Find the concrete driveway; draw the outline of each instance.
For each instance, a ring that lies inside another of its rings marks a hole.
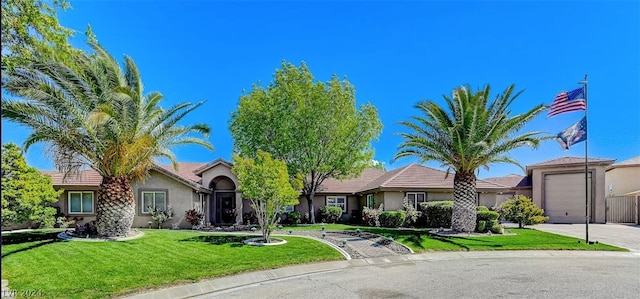
[[[626,248],[634,252],[640,252],[640,225],[612,224],[589,224],[589,241],[597,241],[603,243],[620,247]],[[585,224],[539,224],[530,227],[538,230],[552,233],[580,238],[584,240],[586,231]]]

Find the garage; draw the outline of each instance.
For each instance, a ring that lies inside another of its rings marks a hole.
[[[580,173],[566,173],[544,174],[544,202],[543,207],[545,211],[545,215],[550,217],[548,223],[584,223],[585,215],[585,183],[584,172]],[[588,187],[591,211],[589,215],[593,215],[593,201],[591,189],[591,173],[589,173]],[[590,222],[594,220],[591,218]]]

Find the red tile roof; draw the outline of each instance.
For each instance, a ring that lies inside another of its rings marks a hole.
[[[319,187],[317,193],[355,193],[358,191],[368,183],[384,174],[385,172],[384,170],[368,168],[368,169],[363,170],[362,174],[359,177],[342,180],[339,180],[331,178],[326,179]]]
[[[65,178],[63,173],[54,170],[40,171],[43,174],[51,177],[53,186],[100,186],[102,180],[102,176],[96,171],[92,169],[88,169],[86,170],[82,170],[75,174],[70,174]]]
[[[196,175],[195,171],[208,163],[201,162],[178,162],[178,170],[176,171],[172,165],[168,165],[160,164],[156,163],[155,165],[162,168],[183,178],[194,182],[200,184],[201,182],[201,176]]]
[[[455,173],[449,173],[448,177],[445,171],[435,169],[425,166],[417,164],[411,164],[406,166],[386,173],[363,187],[360,192],[381,188],[426,189],[449,189],[453,188],[453,184]],[[507,187],[502,185],[480,179],[476,180],[476,188],[481,189],[504,189]]]

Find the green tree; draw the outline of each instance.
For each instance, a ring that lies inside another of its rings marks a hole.
[[[490,86],[486,85],[474,93],[469,86],[463,86],[453,90],[452,96],[443,96],[446,103],[444,108],[433,101],[422,101],[415,106],[423,115],[414,117],[409,121],[403,121],[399,123],[411,131],[399,134],[404,140],[399,146],[394,159],[411,156],[419,158],[421,162],[438,161],[455,172],[454,181],[454,203],[452,219],[452,229],[461,232],[473,232],[476,224],[476,171],[481,167],[488,169],[490,164],[499,162],[512,163],[522,167],[519,163],[507,155],[511,150],[525,146],[536,148],[540,142],[549,137],[540,137],[541,132],[531,132],[517,135],[521,128],[546,108],[541,104],[522,114],[512,115],[509,107],[523,91],[513,93],[515,86],[510,85],[491,102],[490,97]]]
[[[282,69],[276,70],[273,80],[267,88],[254,84],[252,91],[241,95],[238,108],[231,115],[230,128],[234,141],[235,150],[242,156],[253,157],[258,150],[263,150],[271,154],[277,159],[285,161],[291,175],[304,174],[304,178],[302,191],[308,201],[310,221],[315,224],[313,198],[323,181],[328,178],[342,178],[359,175],[372,159],[374,153],[370,143],[379,136],[382,126],[374,106],[370,104],[361,105],[359,110],[356,105],[355,89],[346,79],[341,81],[335,76],[328,82],[317,82],[304,62],[298,67],[283,61]]]
[[[209,127],[203,123],[185,126],[177,124],[182,118],[202,104],[180,103],[167,109],[160,108],[159,103],[164,97],[158,92],[143,93],[141,77],[133,60],[125,55],[123,71],[115,59],[96,43],[89,42],[95,53],[91,55],[83,54],[75,58],[72,67],[53,61],[48,60],[17,68],[6,80],[5,89],[12,94],[21,97],[17,99],[2,99],[2,117],[31,128],[31,133],[24,142],[25,150],[35,143],[46,144],[57,168],[66,174],[76,171],[81,167],[90,167],[104,176],[97,195],[96,219],[98,232],[101,236],[126,236],[130,230],[135,212],[135,202],[131,181],[144,181],[156,157],[168,158],[177,169],[177,163],[170,149],[176,145],[197,144],[213,149],[210,143],[192,134],[208,135]]]
[[[529,198],[523,195],[517,195],[512,198],[502,203],[499,208],[500,213],[503,218],[509,221],[518,223],[520,229],[527,225],[532,225],[547,222],[550,217],[543,216],[544,210],[536,206],[534,202]]]
[[[41,227],[54,227],[56,210],[50,204],[57,201],[62,190],[58,191],[54,190],[50,177],[41,174],[36,168],[28,166],[19,146],[13,143],[2,144],[2,175],[1,179],[2,215],[2,225],[17,224],[29,221]]]
[[[2,52],[2,71],[11,70],[20,65],[26,65],[40,58],[47,57],[57,57],[61,59],[68,59],[75,49],[71,47],[68,41],[72,35],[73,31],[60,25],[58,21],[56,9],[65,10],[71,7],[66,0],[45,1],[41,0],[1,0],[1,9],[2,36],[1,40]]]
[[[250,201],[250,205],[254,210],[262,231],[263,239],[266,243],[270,243],[270,234],[279,220],[278,214],[284,206],[292,206],[298,204],[299,191],[295,190],[301,187],[301,180],[297,179],[291,180],[284,162],[272,158],[271,155],[263,151],[259,150],[255,159],[251,158],[243,158],[235,154],[233,158],[234,165],[232,171],[238,178],[239,186],[242,196]]]

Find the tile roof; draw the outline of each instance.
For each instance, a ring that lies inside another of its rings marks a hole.
[[[77,174],[70,174],[65,178],[63,173],[59,172],[55,170],[49,170],[39,171],[43,174],[51,177],[53,186],[58,186],[100,186],[102,180],[102,176],[96,171],[92,169],[80,170]]]
[[[199,175],[212,168],[218,165],[219,164],[223,164],[230,168],[234,165],[232,163],[221,158],[219,158],[209,163],[204,163],[199,167],[195,169],[194,168],[194,173],[198,175]]]
[[[531,169],[538,168],[554,166],[561,166],[559,167],[569,166],[584,165],[585,161],[585,157],[562,157],[551,160],[530,165],[529,164],[526,168],[528,172]],[[589,158],[588,159],[588,164],[594,165],[609,165],[615,163],[615,159],[590,158]]]
[[[531,185],[530,181],[528,176],[524,176],[515,174],[511,174],[506,176],[500,177],[486,178],[482,180],[512,188],[517,187],[530,187]]]
[[[386,173],[363,187],[360,192],[371,190],[378,188],[402,188],[407,189],[411,188],[418,189],[430,188],[437,189],[452,189],[454,180],[455,174],[451,173],[447,176],[445,171],[435,169],[425,166],[417,164],[411,164]],[[476,188],[481,189],[505,189],[506,186],[480,179],[476,180]]]
[[[202,180],[200,176],[196,175],[196,170],[202,167],[208,163],[201,162],[178,162],[178,170],[176,171],[172,165],[160,164],[156,163],[155,165],[164,169],[185,179],[192,181],[196,183],[201,184],[201,180]]]
[[[611,167],[616,167],[623,166],[621,167],[628,166],[640,166],[640,156],[636,156],[636,157],[631,158],[611,165]]]
[[[368,183],[384,174],[385,172],[384,170],[368,168],[363,171],[359,177],[352,178],[343,180],[339,180],[331,178],[326,179],[319,187],[317,193],[355,193],[358,191]]]

